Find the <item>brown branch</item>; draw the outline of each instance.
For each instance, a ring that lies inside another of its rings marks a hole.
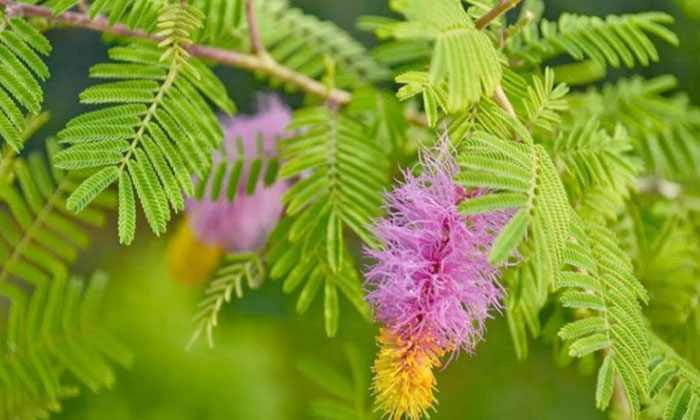
[[[191,56],[214,61],[225,66],[263,73],[294,86],[307,93],[338,105],[346,105],[351,100],[351,92],[335,88],[330,89],[322,83],[279,64],[267,54],[248,54],[200,44],[183,45]],[[67,11],[55,16],[51,9],[41,6],[16,2],[12,0],[0,0],[0,4],[14,16],[46,18],[52,24],[77,27],[124,37],[145,39],[158,43],[163,39],[139,29],[132,29],[121,23],[110,25],[107,19],[101,15],[91,19],[87,14]],[[502,0],[495,8],[477,21],[477,27],[482,29],[499,15],[518,4],[522,0]],[[256,47],[255,43],[260,41],[250,0],[246,0],[247,15],[251,32],[251,38],[253,51],[264,51],[262,44]],[[513,108],[500,87],[494,94],[494,100],[508,112],[514,115]],[[407,118],[411,124],[425,125],[425,118],[414,113],[409,113]]]
[[[483,16],[475,21],[475,25],[477,29],[481,30],[485,28],[491,24],[497,18],[511,9],[517,6],[522,0],[501,0],[497,5]]]
[[[255,17],[255,13],[253,5],[253,0],[245,0],[246,15],[251,41],[251,48],[253,53],[258,55],[264,53],[265,51],[264,45],[262,44],[259,33],[257,22]]]
[[[337,89],[328,89],[323,83],[282,66],[267,55],[259,55],[247,54],[199,44],[183,46],[192,56],[214,61],[226,66],[260,72],[294,86],[310,94],[340,105],[346,105],[350,100],[351,94],[345,90]],[[20,3],[10,0],[0,0],[0,6],[4,6],[6,10],[12,10],[14,16],[46,18],[49,22],[59,25],[84,28],[94,31],[113,34],[119,36],[144,39],[159,43],[163,38],[151,35],[139,29],[132,29],[123,24],[110,25],[105,17],[99,16],[92,18],[82,13],[67,11],[55,16],[52,10],[42,6]]]

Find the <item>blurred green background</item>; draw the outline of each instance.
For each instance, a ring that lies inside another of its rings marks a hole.
[[[95,244],[79,263],[77,272],[85,274],[100,266],[112,276],[103,312],[107,325],[134,351],[135,361],[131,369],[119,369],[115,388],[95,395],[86,390],[77,398],[67,401],[59,419],[145,419],[149,420],[212,419],[310,419],[309,403],[325,393],[298,372],[298,361],[309,358],[326,362],[339,369],[347,369],[345,350],[350,343],[360,351],[368,370],[374,353],[374,327],[363,321],[349,306],[343,306],[339,334],[334,340],[325,338],[319,301],[302,317],[294,312],[294,299],[282,294],[280,283],[268,283],[259,291],[246,291],[245,298],[224,307],[215,335],[216,346],[212,351],[203,345],[184,351],[192,329],[191,319],[202,291],[173,283],[167,278],[164,255],[168,238],[158,240],[143,229],[129,249],[118,246],[112,225],[96,235]],[[544,419],[590,420],[604,417],[594,409],[594,377],[581,375],[574,366],[557,368],[550,345],[535,343],[527,362],[516,361],[504,320],[491,320],[486,341],[478,346],[476,356],[461,355],[438,374],[440,409],[432,419]],[[53,73],[45,88],[47,110],[52,112],[52,120],[39,134],[39,139],[58,131],[71,116],[83,111],[77,100],[79,92],[90,83],[87,76],[90,65],[106,60],[106,51],[98,34],[80,30],[62,30],[48,34],[55,48],[48,63]],[[683,42],[677,50],[662,45],[662,62],[647,69],[635,69],[645,75],[674,73],[695,103],[700,99],[698,24],[684,16],[672,0],[590,0],[583,2],[548,0],[546,17],[555,18],[562,12],[601,15],[634,11],[665,10],[678,18],[675,28]],[[388,14],[385,0],[291,0],[295,6],[341,25],[369,46],[375,44],[371,35],[354,30],[354,19],[361,14]],[[219,69],[229,91],[243,112],[250,111],[253,92],[265,87],[246,73],[228,69]],[[41,145],[36,139],[32,147]]]

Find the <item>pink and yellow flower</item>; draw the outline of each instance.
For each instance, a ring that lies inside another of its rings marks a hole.
[[[380,348],[374,367],[374,388],[379,406],[394,419],[419,419],[434,403],[433,389],[435,382],[432,370],[439,365],[443,354],[461,351],[471,352],[483,336],[486,321],[494,308],[499,309],[502,290],[498,282],[499,270],[488,262],[488,253],[496,236],[508,219],[508,215],[502,212],[465,217],[456,210],[459,203],[479,193],[467,191],[454,183],[453,177],[458,171],[457,165],[445,146],[436,152],[425,154],[422,160],[422,173],[417,176],[405,171],[405,181],[387,195],[386,216],[375,225],[374,232],[383,245],[380,249],[366,251],[375,262],[366,273],[367,298],[374,311],[376,320],[383,325],[378,341]]]

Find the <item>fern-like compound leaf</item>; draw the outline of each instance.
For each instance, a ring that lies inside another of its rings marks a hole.
[[[599,92],[594,90],[571,97],[570,102],[576,108],[575,121],[584,123],[597,118],[609,132],[614,132],[618,124],[622,124],[626,129],[634,147],[634,154],[641,158],[647,171],[651,173],[657,173],[671,180],[683,181],[697,179],[700,174],[700,117],[700,110],[690,104],[689,99],[683,94],[673,93],[678,81],[673,76],[662,76],[648,80],[637,77],[629,79],[622,79],[613,84],[608,84]]]
[[[637,62],[645,66],[659,60],[659,54],[652,41],[652,35],[673,45],[678,45],[678,37],[665,26],[673,22],[673,16],[657,12],[643,13],[618,16],[612,15],[604,18],[566,14],[562,14],[557,22],[541,20],[539,31],[530,31],[514,38],[508,47],[512,56],[532,65],[565,53],[576,60],[590,59],[603,69],[608,65],[618,68],[623,64],[628,67],[633,67]]]
[[[329,58],[333,61],[336,67],[334,78],[334,85],[343,88],[356,87],[367,83],[385,80],[391,76],[388,69],[371,58],[365,47],[332,22],[322,20],[312,15],[306,14],[296,8],[290,7],[287,0],[263,0],[254,2],[259,23],[261,41],[271,56],[280,64],[296,72],[312,78],[319,78],[324,74],[326,66],[325,62]],[[271,82],[277,86],[280,82],[273,78]]]
[[[159,12],[168,3],[163,0],[95,0],[90,4],[89,15],[92,19],[101,14],[107,16],[109,24],[124,23],[133,29],[140,28],[148,32],[152,32],[156,27]],[[75,3],[75,0],[68,0]]]
[[[66,385],[74,380],[94,391],[111,386],[115,380],[111,363],[127,366],[131,364],[131,353],[97,323],[99,305],[106,285],[106,276],[96,272],[87,285],[79,278],[67,278],[63,273],[47,282],[36,285],[30,297],[8,294],[0,287],[1,293],[11,300],[7,323],[0,325],[0,355],[0,415],[4,418],[39,419],[44,412],[55,411],[60,407],[60,399],[66,397],[69,392]],[[27,411],[28,406],[39,408]]]
[[[603,193],[607,193],[621,198],[629,197],[630,193],[636,186],[636,178],[641,169],[641,165],[631,154],[633,148],[632,142],[623,126],[618,125],[612,135],[600,127],[599,121],[593,120],[573,126],[568,132],[562,132],[555,141],[553,149],[554,160],[563,170],[563,182],[567,185],[570,199],[574,203],[584,203],[582,212],[588,210],[589,194],[594,190],[599,192],[596,201],[604,200]],[[618,206],[614,206],[613,212],[621,210]],[[595,214],[596,210],[594,209],[588,213]]]
[[[647,411],[651,413],[662,411],[664,419],[697,419],[700,415],[700,373],[690,362],[678,355],[674,349],[656,335],[651,334],[649,340],[651,351],[651,356],[649,366],[650,372],[650,392],[651,400],[647,402]]]
[[[77,172],[67,174],[63,171],[55,169],[51,170],[40,153],[34,152],[26,159],[15,159],[13,166],[16,182],[0,186],[0,275],[0,287],[16,289],[16,293],[20,293],[16,280],[36,286],[46,283],[55,276],[65,276],[69,271],[69,264],[75,260],[79,250],[87,247],[89,243],[88,228],[101,226],[105,221],[104,210],[114,206],[114,197],[108,193],[96,196],[91,205],[80,214],[74,215],[67,211],[66,204],[69,194],[86,184],[85,175]],[[50,162],[57,155],[58,145],[50,140],[48,144]]]
[[[324,309],[327,335],[333,335],[337,327],[338,311],[337,289],[348,298],[363,315],[368,315],[368,306],[364,300],[359,277],[352,258],[343,240],[346,230],[350,230],[366,243],[373,244],[373,239],[366,229],[381,207],[381,190],[386,180],[386,161],[381,148],[366,135],[366,127],[344,113],[322,107],[314,107],[297,111],[289,128],[302,134],[280,141],[280,157],[285,162],[280,169],[279,178],[295,178],[305,174],[309,175],[289,189],[283,198],[287,206],[287,216],[268,240],[272,247],[268,255],[270,264],[270,278],[284,278],[283,290],[289,294],[306,281],[298,300],[297,311],[304,312],[323,285],[324,292]]]
[[[599,371],[596,392],[596,405],[603,410],[609,405],[615,380],[619,380],[628,402],[632,418],[639,418],[641,405],[650,388],[647,366],[649,358],[649,348],[647,340],[647,331],[640,303],[648,303],[648,296],[645,289],[634,276],[630,259],[620,248],[613,233],[600,224],[582,221],[574,215],[572,226],[574,241],[570,245],[571,252],[567,252],[565,262],[570,269],[561,274],[556,286],[564,291],[559,298],[563,306],[580,310],[585,314],[592,314],[587,317],[564,326],[559,333],[560,337],[569,341],[569,354],[573,357],[582,357],[593,352],[604,352],[605,358]]]
[[[14,17],[10,18],[0,11],[0,79],[0,136],[16,153],[23,148],[23,132],[27,128],[27,124],[23,109],[35,114],[39,113],[43,99],[43,94],[39,81],[45,81],[49,76],[49,72],[41,57],[49,54],[51,50],[49,42],[39,31],[22,19]]]
[[[447,113],[454,113],[466,110],[483,96],[490,96],[500,84],[502,73],[500,57],[488,35],[475,27],[474,23],[458,0],[443,1],[437,3],[426,0],[411,0],[402,6],[402,11],[408,21],[395,23],[391,31],[394,36],[403,39],[426,39],[436,42],[428,72],[428,82],[433,92],[429,91],[427,85],[420,85],[403,75],[397,76],[397,83],[408,83],[413,86],[399,92],[399,98],[404,99],[427,90],[426,108],[434,108],[428,101],[434,100],[437,91],[444,90],[444,107]],[[433,121],[430,110],[428,120]]]
[[[515,214],[496,240],[489,256],[493,263],[503,262],[528,238],[534,245],[537,284],[543,301],[549,286],[558,278],[567,236],[569,220],[568,200],[554,165],[542,146],[533,144],[528,132],[520,130],[526,137],[524,143],[499,138],[484,132],[476,132],[462,144],[462,150],[458,158],[462,173],[457,175],[456,181],[468,189],[483,188],[493,191],[493,195],[487,194],[472,204],[466,203],[462,208],[466,207],[467,213],[474,213],[481,209],[516,209]],[[513,120],[512,124],[520,124]]]
[[[188,346],[192,346],[199,338],[206,334],[207,344],[213,348],[213,330],[218,322],[218,315],[224,304],[230,302],[234,293],[240,299],[243,295],[243,288],[244,282],[251,289],[257,289],[264,280],[265,271],[259,254],[230,254],[225,256],[221,265],[204,291],[205,296],[198,305],[198,311],[194,318],[196,326]]]
[[[551,68],[547,67],[544,73],[544,77],[533,76],[533,84],[527,86],[526,91],[521,94],[511,95],[509,96],[516,98],[516,107],[522,107],[522,111],[517,114],[523,115],[525,123],[528,128],[539,128],[548,132],[552,132],[561,122],[561,113],[568,109],[568,104],[565,99],[565,97],[569,90],[567,86],[562,83],[555,85],[555,76],[554,72]],[[509,93],[508,88],[505,93]]]
[[[221,129],[205,98],[209,99],[227,112],[234,112],[235,106],[225,95],[223,85],[206,66],[190,58],[183,47],[190,43],[190,34],[200,25],[201,13],[190,6],[177,5],[165,7],[159,17],[157,35],[164,39],[158,47],[149,44],[139,43],[111,48],[109,55],[116,63],[99,64],[91,69],[91,77],[118,80],[90,87],[81,94],[82,103],[104,104],[108,107],[86,113],[71,120],[59,134],[59,140],[71,146],[56,156],[56,166],[65,169],[95,168],[96,172],[74,191],[68,201],[70,211],[79,212],[101,191],[118,181],[119,187],[119,235],[121,243],[130,244],[134,236],[137,198],[153,232],[159,234],[165,232],[171,213],[184,209],[183,193],[190,195],[194,193],[192,178],[193,174],[205,175],[211,163],[211,153],[219,144],[223,136]]]

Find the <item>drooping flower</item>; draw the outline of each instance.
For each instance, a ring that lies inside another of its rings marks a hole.
[[[218,265],[219,257],[226,252],[253,252],[265,241],[269,232],[275,227],[283,212],[282,196],[289,186],[288,181],[278,181],[268,187],[260,180],[253,194],[247,195],[243,187],[239,189],[230,203],[223,193],[217,200],[212,200],[210,190],[206,191],[202,200],[187,198],[185,206],[185,216],[182,220],[182,226],[177,230],[168,250],[168,267],[173,277],[185,283],[201,284]],[[250,163],[258,154],[258,148],[262,145],[262,153],[268,157],[274,155],[277,140],[286,137],[285,128],[291,120],[291,110],[276,97],[261,95],[258,99],[258,113],[251,115],[241,115],[234,117],[225,117],[220,120],[224,133],[224,140],[222,150],[214,152],[213,161],[215,165],[221,161],[234,162],[240,158],[240,144],[246,159],[239,185],[245,185]],[[200,267],[195,271],[191,267]]]
[[[452,180],[459,168],[444,144],[438,151],[423,154],[422,173],[417,176],[405,171],[405,181],[387,195],[386,216],[375,225],[374,232],[383,245],[379,250],[367,250],[368,256],[376,261],[366,273],[367,298],[374,311],[376,320],[383,325],[379,355],[375,363],[374,389],[380,406],[396,420],[404,415],[409,419],[419,419],[432,405],[433,385],[425,373],[440,365],[434,361],[444,354],[462,350],[470,352],[482,338],[486,320],[494,308],[499,308],[502,290],[498,283],[499,269],[488,263],[488,253],[495,238],[507,221],[509,215],[502,212],[470,216],[458,213],[458,204],[481,193],[477,191],[468,192]],[[399,362],[399,357],[388,358],[387,354],[405,354],[412,362]],[[418,375],[406,386],[411,375]],[[395,365],[389,368],[390,360],[396,360]]]

